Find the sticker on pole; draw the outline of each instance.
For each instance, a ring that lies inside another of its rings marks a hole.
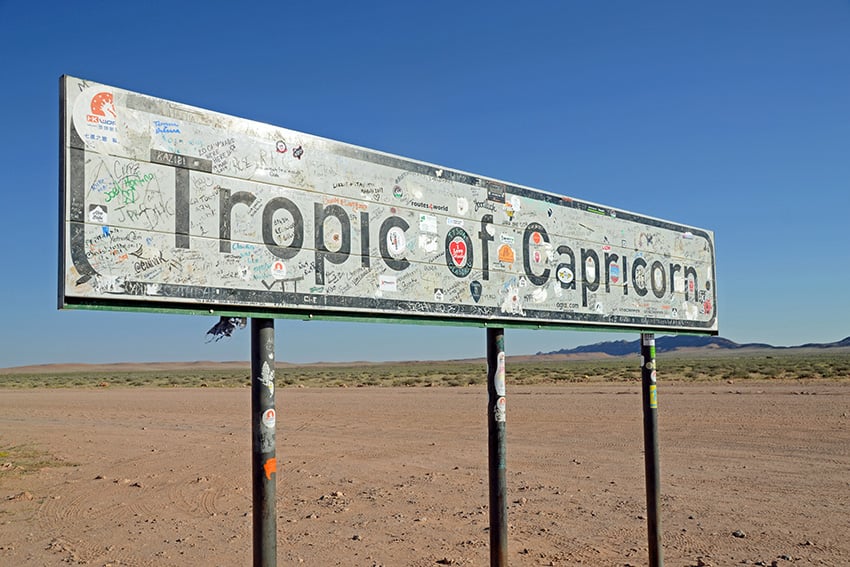
[[[276,426],[276,415],[274,409],[270,408],[265,411],[262,415],[262,424],[266,427],[272,429]]]
[[[505,352],[499,352],[497,356],[497,367],[494,378],[494,383],[496,394],[499,396],[505,396]]]
[[[499,397],[494,408],[494,418],[496,422],[506,422],[506,401],[505,397]]]
[[[650,409],[657,409],[657,389],[656,385],[649,385],[649,405]]]

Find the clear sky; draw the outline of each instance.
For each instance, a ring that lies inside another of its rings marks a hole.
[[[218,319],[195,316],[57,310],[59,76],[67,74],[135,91],[715,231],[720,333],[735,341],[787,345],[838,340],[850,335],[850,236],[850,4],[845,0],[794,1],[774,0],[698,2],[569,1],[289,2],[0,2],[0,105],[4,111],[0,163],[2,249],[0,367],[42,363],[248,359],[251,347],[248,330],[208,345],[204,334]],[[482,356],[485,350],[484,329],[279,320],[275,328],[279,361],[443,359]],[[620,338],[635,339],[636,334],[508,330],[506,341],[509,354],[525,354]]]

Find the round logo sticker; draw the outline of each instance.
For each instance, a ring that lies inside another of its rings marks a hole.
[[[287,271],[284,262],[277,261],[273,263],[271,271],[273,277],[277,280],[281,280],[286,278]]]
[[[275,410],[270,408],[265,411],[262,415],[262,424],[266,427],[270,428],[274,428],[276,423],[276,419]]]
[[[394,226],[388,230],[386,240],[387,238],[387,249],[390,255],[396,258],[402,256],[406,247],[406,239],[404,231],[400,227]]]
[[[557,277],[559,281],[565,284],[571,284],[574,280],[574,276],[573,272],[570,268],[566,267],[560,267],[557,271]]]
[[[117,144],[120,139],[120,111],[116,108],[113,93],[109,91],[103,91],[101,87],[91,87],[84,90],[75,101],[72,115],[74,126],[86,145]]]
[[[472,242],[467,232],[462,227],[454,227],[448,231],[445,242],[446,260],[449,269],[456,277],[466,277],[472,270],[473,261],[472,246]]]

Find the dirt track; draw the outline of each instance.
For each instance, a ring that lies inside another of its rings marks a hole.
[[[249,389],[112,389],[94,390],[0,390],[0,446],[30,444],[73,465],[0,480],[0,565],[247,565],[251,563],[250,400]],[[486,390],[479,387],[395,389],[278,389],[278,565],[375,566],[487,565],[488,553]],[[659,401],[664,559],[667,565],[847,565],[850,554],[850,383],[796,384],[761,382],[744,384],[659,384]],[[509,565],[643,565],[647,563],[641,412],[638,384],[584,385],[507,388]]]

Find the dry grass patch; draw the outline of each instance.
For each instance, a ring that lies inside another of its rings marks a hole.
[[[0,480],[10,477],[22,475],[39,471],[48,468],[70,465],[62,461],[31,445],[12,445],[0,448]]]

